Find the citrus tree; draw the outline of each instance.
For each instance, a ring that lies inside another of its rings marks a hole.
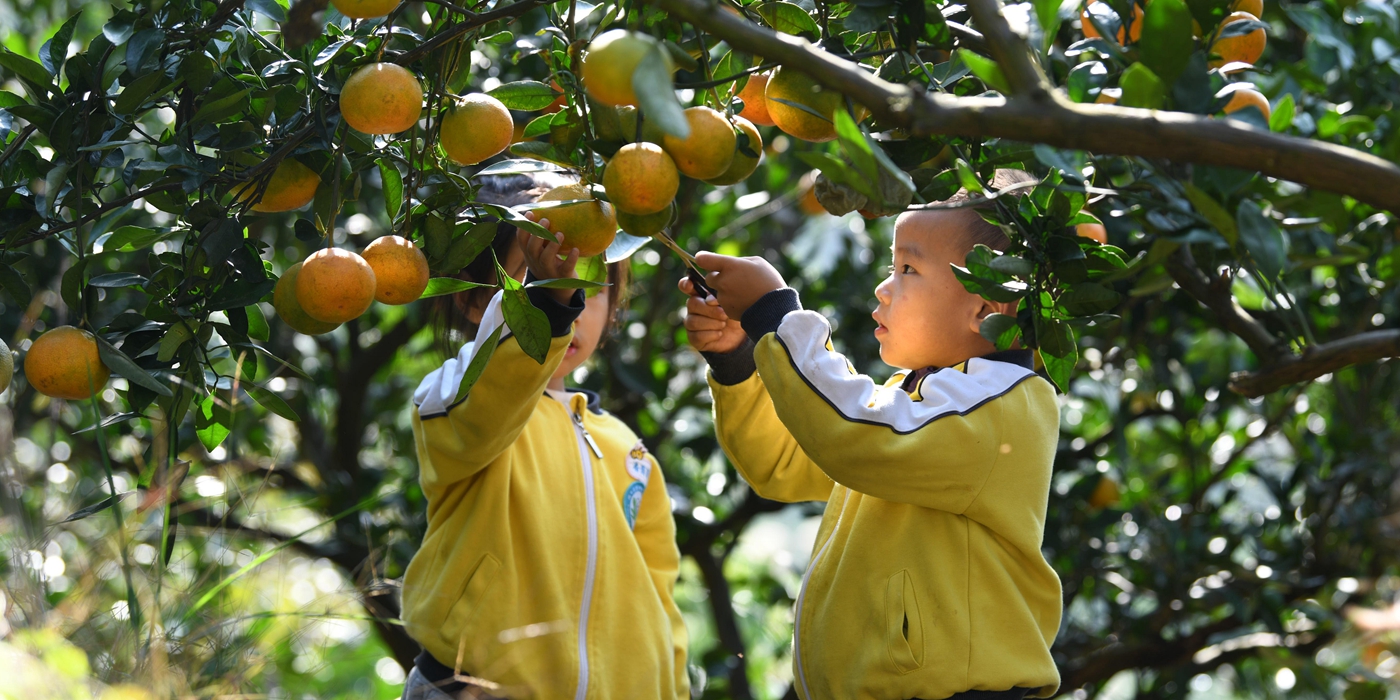
[[[1387,3],[1317,0],[1280,7],[1247,0],[868,2],[489,3],[225,0],[221,2],[18,8],[0,54],[0,277],[5,331],[17,350],[5,497],[13,590],[10,617],[37,626],[56,615],[109,679],[140,678],[173,665],[193,672],[161,675],[162,688],[216,692],[320,682],[320,695],[365,691],[293,667],[305,655],[290,640],[248,662],[275,614],[244,615],[263,564],[291,552],[335,567],[385,651],[405,669],[418,649],[396,623],[395,582],[417,545],[425,505],[416,486],[407,398],[438,347],[425,301],[488,283],[503,289],[507,319],[525,348],[543,357],[548,326],[513,279],[463,281],[458,273],[488,250],[501,220],[543,236],[523,211],[476,200],[486,176],[564,170],[580,179],[533,206],[590,258],[584,280],[531,283],[596,287],[603,262],[632,257],[637,275],[624,330],[579,383],[603,390],[612,409],[655,446],[675,491],[695,684],[708,697],[777,697],[787,693],[791,602],[802,563],[755,559],[744,534],[782,508],[749,492],[726,464],[709,429],[700,360],[684,348],[674,284],[700,248],[771,257],[833,323],[853,359],[877,362],[868,311],[894,214],[966,191],[1014,241],[1005,253],[978,248],[954,272],[971,291],[1021,308],[982,327],[999,346],[1033,346],[1063,395],[1063,431],[1045,550],[1065,583],[1066,620],[1055,649],[1067,692],[1182,696],[1208,688],[1378,697],[1390,658],[1384,638],[1348,628],[1340,610],[1354,596],[1386,597],[1396,586],[1387,525],[1396,466],[1395,381],[1383,359],[1400,352],[1394,293],[1400,142],[1391,112],[1400,74],[1400,19]],[[997,189],[995,169],[1028,169],[1038,181]]]

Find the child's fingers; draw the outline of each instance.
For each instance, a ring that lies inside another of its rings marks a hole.
[[[720,306],[710,304],[706,301],[697,297],[692,296],[687,299],[686,306],[688,316],[700,316],[728,320],[728,316]]]
[[[693,296],[694,292],[694,288],[693,284],[688,277],[683,277],[678,280],[678,287],[680,291],[688,296]]]
[[[687,331],[708,331],[719,332],[725,330],[727,326],[727,321],[718,318],[695,315],[693,316],[688,316],[685,323],[685,327]]]
[[[560,262],[557,268],[557,277],[564,278],[574,277],[576,265],[580,257],[578,248],[574,247],[569,252],[564,260]],[[553,244],[557,249],[560,244]]]

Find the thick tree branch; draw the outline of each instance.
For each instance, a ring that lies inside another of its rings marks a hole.
[[[1044,74],[1029,54],[1027,41],[1015,33],[1002,13],[999,0],[969,0],[968,7],[977,25],[982,31],[991,55],[999,64],[1015,95],[1028,98],[1038,102],[1050,101],[1050,85]]]
[[[1183,245],[1170,255],[1165,262],[1166,268],[1178,285],[1192,297],[1213,311],[1224,328],[1242,339],[1258,357],[1261,363],[1267,365],[1274,363],[1293,354],[1286,342],[1275,336],[1236,303],[1231,293],[1231,281],[1228,277],[1209,275],[1198,267],[1188,247]]]
[[[905,128],[914,136],[934,134],[1002,138],[1107,154],[1132,155],[1245,169],[1322,190],[1345,194],[1376,207],[1400,212],[1400,166],[1364,152],[1324,142],[1276,134],[1231,120],[1182,113],[1093,104],[1074,104],[1051,91],[1049,100],[928,94],[881,80],[859,66],[820,49],[803,39],[774,32],[719,9],[712,0],[652,0],[656,6],[720,38],[733,47],[800,70],[824,86],[841,92],[870,109],[884,126]]]
[[[1386,330],[1362,333],[1335,341],[1305,348],[1302,354],[1285,357],[1257,371],[1237,373],[1230,378],[1230,389],[1247,397],[1262,396],[1290,384],[1308,381],[1348,366],[1371,362],[1381,359],[1400,356],[1400,330]]]

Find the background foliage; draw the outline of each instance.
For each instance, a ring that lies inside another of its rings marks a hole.
[[[392,230],[424,237],[445,224],[460,239],[470,171],[442,167],[428,127],[394,139],[370,139],[340,126],[333,98],[352,67],[378,54],[411,58],[431,97],[554,77],[581,113],[567,66],[602,17],[619,17],[694,50],[704,41],[716,66],[744,65],[721,45],[647,6],[573,3],[533,3],[433,47],[434,37],[468,17],[454,4],[408,2],[394,17],[392,32],[376,20],[354,24],[328,9],[325,27],[271,0],[123,5],[0,3],[0,226],[3,230],[0,329],[20,356],[44,328],[78,323],[100,332],[147,374],[122,370],[95,403],[49,401],[17,378],[0,411],[4,659],[23,649],[68,677],[143,684],[159,693],[265,693],[277,697],[393,697],[415,648],[394,622],[396,584],[420,539],[423,513],[409,426],[410,390],[440,359],[424,305],[380,307],[324,337],[294,335],[263,302],[271,277],[325,243],[357,249]],[[888,256],[889,220],[820,214],[802,205],[817,152],[859,168],[857,148],[879,147],[931,201],[999,166],[1019,165],[1061,182],[1030,200],[1070,221],[1083,201],[1106,224],[1114,251],[1069,237],[1071,251],[1031,258],[1037,272],[1058,276],[1038,301],[1053,321],[1076,318],[1057,373],[1068,380],[1045,549],[1065,585],[1066,618],[1055,648],[1068,693],[1080,697],[1387,697],[1398,662],[1387,613],[1347,622],[1347,605],[1386,607],[1396,594],[1397,377],[1390,362],[1368,363],[1249,400],[1229,389],[1231,373],[1259,367],[1250,345],[1182,287],[1183,270],[1204,275],[1281,343],[1297,347],[1395,326],[1400,259],[1395,218],[1348,198],[1242,172],[977,139],[914,138],[870,128],[830,147],[799,142],[765,128],[766,162],[750,180],[727,189],[684,181],[674,236],[681,247],[768,256],[830,321],[855,364],[882,376],[868,313]],[[782,506],[756,498],[736,477],[713,441],[701,363],[679,331],[681,261],[654,242],[635,255],[633,299],[620,331],[575,382],[593,389],[653,447],[672,486],[685,561],[680,597],[690,624],[696,691],[709,698],[789,696],[791,612],[821,504]],[[1383,0],[1266,3],[1269,46],[1258,68],[1228,78],[1252,80],[1273,102],[1273,117],[1236,115],[1264,126],[1397,158],[1400,18]],[[862,51],[881,76],[963,95],[997,87],[996,65],[955,43],[969,17],[957,3],[753,4],[751,19]],[[1037,28],[1051,78],[1077,101],[1094,101],[1104,88],[1209,115],[1227,78],[1205,72],[1203,47],[1182,58],[1104,42],[1080,44],[1076,3],[1037,2],[1007,8]],[[323,185],[309,212],[250,216],[229,205],[228,188],[293,155],[322,172]],[[1146,66],[1196,77],[1144,98],[1135,84]],[[1062,294],[1087,280],[1105,292],[1071,314]],[[1121,262],[1076,278],[1073,265],[1122,250]],[[1188,8],[1208,31],[1224,4],[1191,1]],[[684,99],[727,101],[727,87],[680,91]],[[115,506],[66,523],[69,515],[135,489]],[[170,342],[177,319],[196,320],[204,331]],[[680,87],[715,76],[700,65],[677,75]],[[1004,208],[1005,224],[1037,218]],[[1126,0],[1106,2],[1126,17]]]

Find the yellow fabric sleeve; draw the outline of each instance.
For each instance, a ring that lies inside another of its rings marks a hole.
[[[731,462],[758,495],[771,500],[786,502],[823,501],[828,499],[834,485],[832,479],[810,459],[799,442],[780,419],[763,380],[756,373],[737,385],[722,385],[709,376],[713,403],[715,428],[721,446]]]

